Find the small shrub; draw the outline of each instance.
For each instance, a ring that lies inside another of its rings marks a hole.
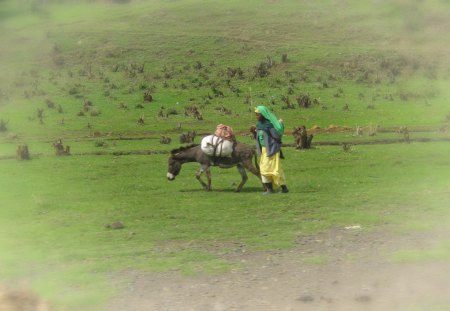
[[[137,121],[138,124],[140,125],[144,125],[145,123],[145,119],[143,115],[139,117]]]
[[[140,81],[139,88],[141,90],[145,90],[149,89],[149,86],[147,82],[143,81],[141,83]]]
[[[39,120],[41,124],[43,124],[44,112],[44,110],[40,108],[38,108],[36,112],[37,113],[37,117]]]
[[[153,100],[153,98],[149,91],[145,91],[147,92],[144,92],[144,102],[152,102]]]
[[[102,113],[100,111],[95,108],[91,108],[90,111],[90,115],[94,117],[98,116]]]
[[[28,160],[30,159],[29,150],[27,145],[19,145],[17,151],[17,159],[22,160]]]
[[[348,143],[343,143],[342,145],[344,153],[345,152],[351,152],[352,148],[352,145]]]
[[[46,102],[47,106],[49,109],[53,109],[55,106],[54,102],[49,99],[47,99]]]
[[[196,61],[196,62],[193,67],[195,68],[193,69],[199,70],[203,68],[203,64],[199,61]]]
[[[94,144],[95,146],[96,147],[104,147],[105,145],[105,141],[101,140],[97,140],[97,142],[96,140]]]
[[[269,68],[267,64],[263,62],[262,62],[256,66],[255,69],[255,74],[256,76],[261,78],[266,77],[269,75]]]
[[[177,115],[179,114],[177,110],[173,108],[172,109],[168,109],[167,111],[167,115]]]
[[[7,125],[8,121],[4,121],[3,119],[0,119],[0,132],[6,132],[7,130]]]
[[[308,94],[304,94],[297,97],[297,102],[299,107],[303,108],[307,108],[311,106],[312,102],[310,96]]]

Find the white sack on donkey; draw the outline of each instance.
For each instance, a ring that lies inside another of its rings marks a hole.
[[[233,150],[233,141],[229,140],[213,135],[210,135],[203,138],[201,142],[201,148],[203,152],[209,156],[220,157],[231,157]]]

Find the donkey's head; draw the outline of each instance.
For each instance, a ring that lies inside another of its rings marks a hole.
[[[181,147],[177,149],[171,150],[171,154],[168,160],[168,169],[167,178],[170,180],[174,180],[176,176],[180,173],[181,167],[183,163],[195,161],[196,157],[196,154],[198,151],[196,147],[200,145],[193,144],[192,145]]]
[[[168,168],[167,179],[171,181],[175,179],[175,178],[179,173],[180,172],[182,163],[178,160],[173,158],[174,157],[170,157],[168,161]]]

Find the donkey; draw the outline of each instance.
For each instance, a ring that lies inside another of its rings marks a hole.
[[[206,191],[211,191],[211,175],[210,166],[218,166],[221,168],[229,168],[236,166],[242,178],[241,182],[235,190],[235,192],[240,192],[242,189],[248,178],[245,169],[247,169],[261,180],[259,168],[256,157],[256,151],[254,147],[240,143],[236,143],[233,151],[231,157],[225,157],[217,158],[206,155],[202,150],[200,145],[196,144],[191,145],[172,150],[168,162],[168,170],[167,177],[171,182],[180,172],[182,164],[190,162],[197,162],[201,165],[195,176]],[[202,173],[206,173],[207,179],[207,185],[201,178]],[[252,162],[253,158],[256,161],[254,166]]]

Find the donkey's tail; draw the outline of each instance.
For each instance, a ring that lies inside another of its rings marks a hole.
[[[257,153],[255,151],[254,156],[254,158],[255,166],[258,171],[259,173],[260,171],[260,167],[258,161]]]

